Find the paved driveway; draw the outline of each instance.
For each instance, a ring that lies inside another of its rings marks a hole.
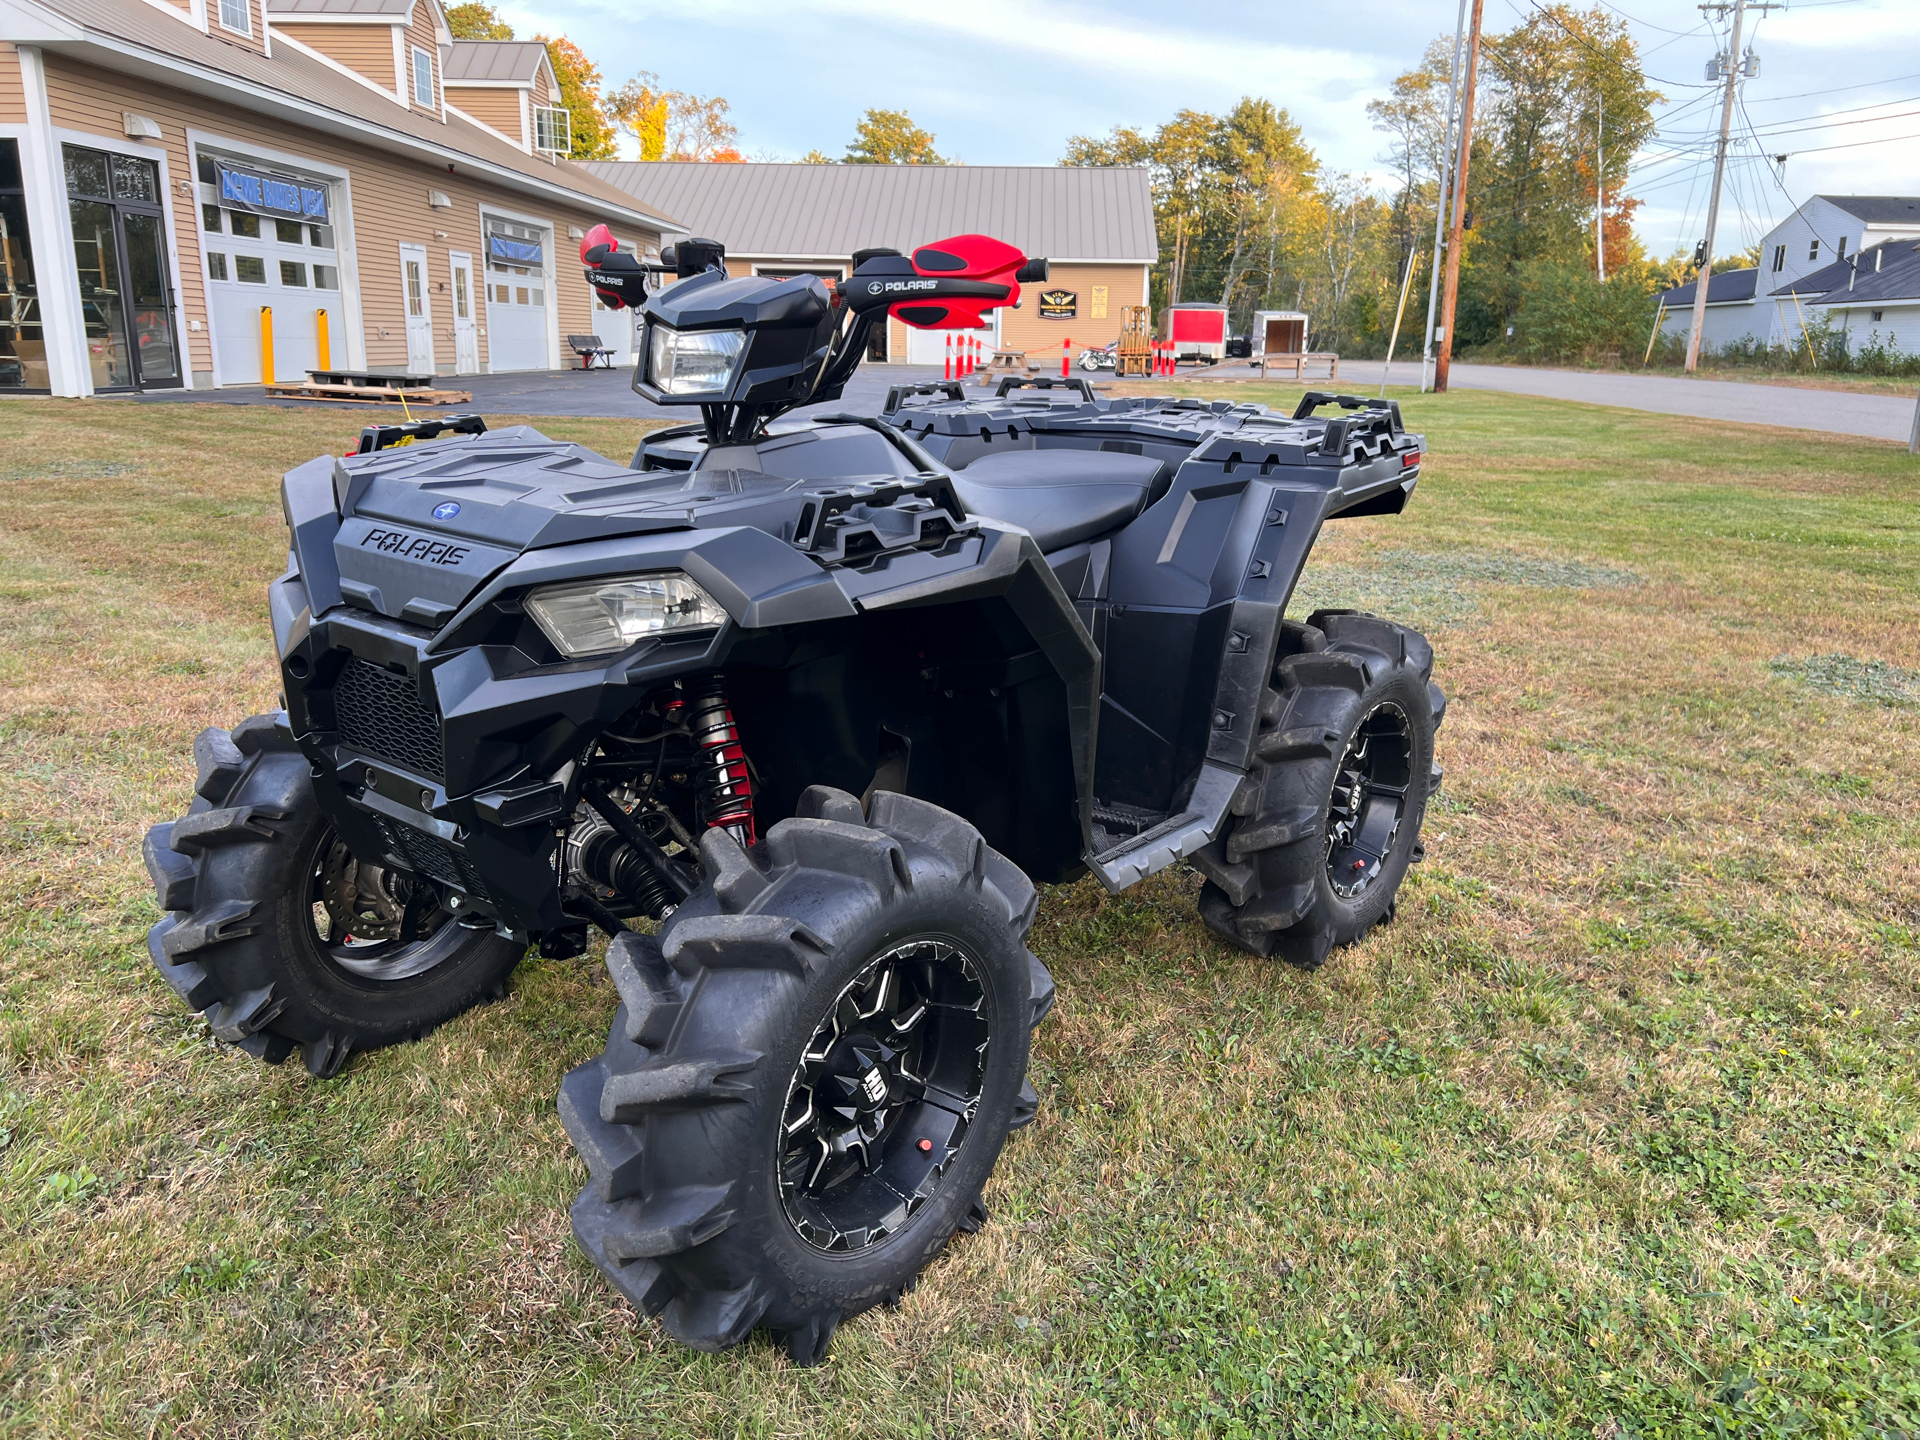
[[[1648,375],[1460,364],[1451,367],[1451,387],[1491,390],[1708,419],[1832,432],[1907,442],[1914,420],[1916,401],[1912,396],[1871,395],[1761,384]],[[1382,365],[1379,361],[1343,362],[1341,388],[1380,384]],[[1392,383],[1417,385],[1420,371],[1418,360],[1394,362]]]
[[[699,421],[696,407],[658,407],[632,392],[632,367],[620,369],[545,371],[453,377],[440,381],[446,388],[468,391],[473,395],[472,405],[415,409],[415,415],[443,415],[472,411],[488,414],[668,419]],[[840,399],[808,409],[878,415],[891,386],[940,380],[940,367],[896,365],[863,365],[854,375]],[[236,387],[207,391],[151,391],[137,397],[137,403],[216,403],[334,409],[343,416],[369,417],[364,423],[401,412],[399,405],[331,405],[318,401],[274,399],[258,387]]]

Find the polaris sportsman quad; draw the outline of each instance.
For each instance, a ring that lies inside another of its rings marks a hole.
[[[885,315],[921,326],[969,325],[1045,276],[1045,264],[978,235],[858,256],[848,280],[728,278],[718,245],[686,240],[670,257],[678,282],[648,295],[649,271],[597,228],[583,249],[590,279],[611,301],[642,305],[645,343],[633,387],[654,403],[699,406],[700,423],[651,432],[628,465],[522,427],[489,431],[475,418],[369,429],[356,455],[317,458],[283,477],[291,564],[269,593],[286,708],[196,739],[197,797],[184,818],[151,830],[144,851],[164,911],[148,942],[161,976],[226,1039],[271,1064],[299,1051],[315,1076],[332,1075],[349,1054],[414,1038],[500,991],[521,955],[575,956],[601,928],[619,1004],[603,1053],[564,1077],[558,1108],[591,1176],[572,1212],[579,1243],[618,1289],[687,1345],[714,1351],[765,1327],[812,1364],[845,1318],[897,1297],[956,1231],[980,1226],[982,1189],[1010,1132],[1034,1118],[1028,1035],[1053,1003],[1053,981],[1027,947],[1036,886],[1091,871],[1113,892],[1184,859],[1201,871],[1203,923],[1243,949],[1310,967],[1390,916],[1438,775],[1433,738],[1444,707],[1426,641],[1403,626],[1344,610],[1283,619],[1292,586],[1325,520],[1401,511],[1418,480],[1423,450],[1392,404],[1309,394],[1292,416],[1242,403],[1096,397],[1086,382],[896,388],[880,417],[782,413],[838,396]]]

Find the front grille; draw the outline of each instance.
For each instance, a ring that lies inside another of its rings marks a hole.
[[[437,781],[446,778],[440,718],[421,698],[412,677],[394,673],[355,656],[342,669],[333,689],[336,726],[343,743],[358,751]]]
[[[462,853],[437,837],[377,814],[372,817],[392,857],[403,862],[414,873],[436,880],[481,900],[492,898],[478,873]]]

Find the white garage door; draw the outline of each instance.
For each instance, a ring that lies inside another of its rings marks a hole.
[[[554,329],[545,270],[547,231],[490,216],[486,221],[486,311],[488,331],[489,370],[494,373],[552,368],[555,362],[550,350]]]
[[[222,384],[262,384],[262,307],[271,311],[274,380],[298,382],[323,363],[320,333],[323,322],[328,331],[325,364],[344,366],[342,300],[333,227],[259,215],[202,203],[202,225],[206,255],[210,322],[219,380]]]
[[[998,312],[989,312],[987,316],[989,323],[982,328],[965,330],[924,330],[907,325],[907,348],[906,363],[922,365],[943,365],[949,354],[958,354],[959,338],[963,336],[978,339],[982,346],[982,363],[989,358],[998,338]],[[953,350],[948,347],[948,337],[954,337]]]

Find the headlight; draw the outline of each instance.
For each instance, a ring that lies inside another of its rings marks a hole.
[[[688,395],[725,392],[745,343],[745,330],[681,331],[656,322],[650,329],[649,374],[654,384],[669,394]]]
[[[548,586],[531,592],[524,603],[540,628],[564,655],[572,659],[622,650],[644,638],[676,631],[718,627],[728,619],[726,611],[686,574],[676,573],[584,581]]]

